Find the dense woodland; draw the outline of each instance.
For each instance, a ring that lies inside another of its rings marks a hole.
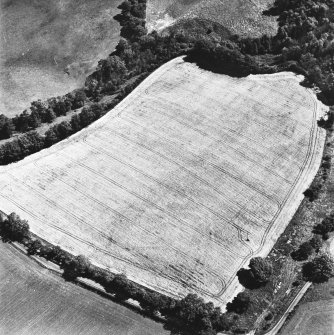
[[[318,87],[321,91],[319,98],[330,106],[334,101],[334,0],[276,0],[273,7],[265,14],[278,16],[279,28],[276,36],[243,39],[238,36],[218,40],[208,31],[201,36],[174,31],[167,35],[160,35],[155,32],[148,34],[145,27],[146,0],[128,0],[120,4],[121,13],[114,18],[121,24],[121,38],[114,52],[106,59],[100,61],[95,72],[87,78],[84,88],[70,93],[62,97],[33,102],[30,109],[11,119],[0,115],[0,139],[10,138],[14,133],[20,135],[0,146],[0,165],[8,164],[49,146],[65,138],[87,126],[102,116],[128,94],[148,75],[162,64],[179,55],[188,55],[187,59],[213,71],[241,77],[253,73],[271,73],[288,70],[303,74],[306,78],[305,85]],[[219,331],[236,330],[233,326],[236,315],[244,314],[253,303],[247,293],[240,293],[227,307],[227,312],[223,314],[220,310],[192,293],[182,300],[176,300],[146,289],[130,281],[123,275],[115,275],[94,267],[84,256],[75,257],[63,251],[58,247],[47,245],[36,238],[31,237],[28,224],[13,214],[1,224],[1,234],[4,240],[19,241],[27,246],[29,254],[42,256],[60,265],[64,271],[64,279],[74,280],[78,277],[86,277],[97,282],[120,300],[135,299],[148,314],[154,315],[158,313],[165,317],[167,326],[176,333],[178,328],[189,330],[191,334],[212,335]],[[290,255],[296,262],[310,260],[303,265],[303,279],[317,282],[327,281],[333,274],[333,267],[330,259],[319,253],[323,241],[334,231],[332,214],[314,229],[314,235],[311,240],[303,244]],[[253,258],[249,265],[249,269],[241,269],[238,273],[239,280],[248,289],[255,290],[271,281],[272,264],[262,258]],[[72,116],[71,120],[52,126],[43,137],[35,131],[41,123],[51,123],[58,117],[77,109],[81,110]],[[312,186],[305,194],[312,202],[315,198],[322,183]],[[322,167],[324,183],[328,175],[331,159],[323,159]],[[330,113],[328,120],[322,120],[319,125],[332,130],[334,118]],[[104,105],[101,102],[104,96],[116,96],[111,104]]]
[[[0,114],[0,139],[10,138],[14,133],[20,135],[14,140],[0,146],[0,164],[6,164],[19,160],[28,155],[59,141],[83,128],[103,115],[123,98],[150,73],[166,62],[180,55],[188,55],[188,59],[207,69],[239,77],[259,73],[273,73],[278,71],[289,70],[306,75],[305,84],[318,86],[321,90],[319,98],[329,105],[333,103],[334,98],[334,23],[330,23],[334,17],[334,2],[330,0],[300,0],[292,1],[276,0],[273,7],[264,14],[278,16],[279,28],[276,36],[243,39],[238,36],[232,36],[228,38],[218,29],[213,35],[212,29],[196,34],[186,29],[175,30],[170,29],[168,34],[159,35],[155,32],[147,34],[145,23],[146,0],[132,0],[123,2],[119,7],[122,12],[114,17],[121,24],[121,38],[114,52],[106,59],[99,61],[97,68],[87,79],[83,89],[76,90],[62,97],[52,98],[45,101],[33,101],[30,109],[11,119]],[[32,132],[43,123],[51,123],[58,117],[86,106],[83,114],[73,116],[70,122],[54,126],[44,137]],[[103,97],[115,95],[114,104],[103,106],[100,102]],[[24,148],[21,142],[31,142],[33,137],[38,144],[27,144]],[[222,33],[224,37],[217,39],[217,33]]]

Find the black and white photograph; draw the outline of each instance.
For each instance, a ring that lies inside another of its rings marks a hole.
[[[334,160],[334,25],[334,0],[0,0],[0,335],[334,335]]]

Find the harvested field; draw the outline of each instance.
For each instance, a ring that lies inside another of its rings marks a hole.
[[[66,140],[27,158],[20,162],[0,169],[0,209],[7,213],[14,211],[29,221],[33,232],[75,254],[85,254],[96,264],[127,274],[129,278],[158,291],[174,296],[183,296],[189,292],[194,292],[223,306],[239,286],[234,274],[255,255],[266,255],[288,223],[303,197],[302,193],[311,182],[320,164],[325,133],[315,122],[325,109],[311,91],[299,85],[300,78],[291,73],[255,76],[238,79],[203,70],[178,58],[166,64],[151,75],[112,111],[89,127]]]
[[[160,30],[172,24],[178,19],[191,18],[197,18],[209,20],[220,24],[230,30],[234,34],[238,34],[244,36],[260,36],[264,34],[272,35],[276,34],[277,28],[276,18],[262,15],[262,12],[270,7],[274,2],[274,0],[148,0],[147,17],[147,25],[150,30],[156,29]]]
[[[163,330],[163,326],[128,309],[74,284],[66,282],[61,278],[40,267],[32,260],[20,253],[11,246],[0,242],[0,334],[7,335],[106,335],[166,335],[170,333]]]

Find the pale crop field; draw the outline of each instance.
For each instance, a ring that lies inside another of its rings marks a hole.
[[[194,292],[222,306],[233,296],[237,287],[236,271],[256,255],[266,255],[286,226],[303,198],[302,192],[308,187],[315,175],[320,163],[326,133],[317,126],[316,120],[325,110],[312,91],[299,85],[301,78],[289,73],[255,76],[238,79],[200,69],[195,65],[178,58],[166,64],[151,75],[112,111],[89,127],[66,140],[16,163],[0,169],[0,207],[6,213],[14,211],[29,222],[33,232],[75,254],[84,254],[97,264],[125,274],[131,279],[146,286],[175,297]]]

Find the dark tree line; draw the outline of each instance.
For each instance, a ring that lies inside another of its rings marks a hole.
[[[136,87],[148,74],[161,65],[172,58],[182,54],[193,44],[193,40],[182,35],[160,36],[154,32],[148,35],[139,27],[143,27],[145,16],[146,1],[140,0],[130,0],[121,4],[122,13],[116,17],[123,27],[121,33],[122,37],[115,51],[106,59],[100,61],[95,72],[87,78],[84,89],[76,90],[62,97],[52,98],[45,101],[38,100],[32,103],[30,109],[11,119],[0,116],[0,137],[8,138],[15,132],[24,133],[0,147],[0,165],[12,163],[53,144],[80,130],[96,120],[108,109],[113,107]],[[112,95],[116,96],[113,102],[107,106],[102,106],[103,112],[95,105],[84,108],[79,115],[75,114],[70,121],[57,124],[48,130],[43,137],[33,131],[43,123],[52,123],[58,116],[66,115],[69,111],[80,108],[91,101],[99,102],[106,95]],[[131,38],[127,35],[131,28]],[[133,28],[138,23],[138,29]],[[28,141],[30,145],[23,144]]]
[[[0,165],[6,165],[20,160],[27,156],[37,152],[54,144],[64,139],[87,126],[102,116],[105,112],[105,111],[101,104],[95,103],[84,107],[81,112],[73,115],[70,121],[64,121],[51,127],[45,134],[45,136],[40,135],[35,131],[30,131],[18,137],[11,140],[0,146]]]
[[[87,100],[84,90],[79,89],[67,94],[63,97],[51,98],[44,101],[38,100],[31,103],[29,110],[25,110],[20,114],[12,118],[8,118],[3,115],[0,115],[0,139],[10,138],[14,132],[25,133],[36,129],[43,123],[52,123],[57,117],[66,115],[69,111],[81,108]]]
[[[155,32],[147,34],[145,27],[146,0],[132,0],[123,2],[119,7],[122,12],[115,17],[122,26],[121,33],[122,37],[113,53],[105,59],[100,61],[96,70],[87,78],[84,88],[70,93],[62,97],[49,99],[45,102],[36,101],[31,104],[30,112],[26,111],[12,119],[0,115],[0,138],[8,138],[15,132],[29,132],[35,129],[42,123],[51,122],[58,116],[65,115],[70,110],[79,108],[89,101],[99,102],[105,95],[118,95],[120,100],[126,95],[144,78],[155,69],[176,56],[188,53],[188,60],[195,61],[204,68],[240,77],[253,73],[269,73],[289,69],[305,75],[309,82],[318,85],[322,90],[321,97],[329,104],[334,98],[334,26],[328,18],[334,17],[334,2],[327,0],[314,0],[294,1],[276,0],[273,7],[266,15],[278,15],[279,29],[276,36],[244,39],[234,35],[229,41],[213,41],[204,36],[200,37],[172,30],[166,35],[159,35]],[[62,129],[49,131],[47,145],[50,145],[82,128],[75,119],[68,124],[62,125]],[[23,158],[16,141],[4,149],[6,158],[0,160],[7,163]],[[277,56],[276,63],[267,65],[265,58],[260,64],[252,55],[271,54]],[[314,200],[321,189],[321,184],[315,184],[304,194]],[[329,120],[323,124],[327,126],[334,120],[331,114]],[[96,118],[88,117],[87,122],[93,122]],[[8,152],[11,148],[15,151],[12,155]]]
[[[320,172],[321,178],[317,179],[314,180],[311,185],[304,193],[305,197],[309,199],[310,203],[318,199],[321,191],[323,187],[329,176],[332,163],[332,159],[331,155],[326,155],[322,157],[322,161],[319,172]],[[331,117],[328,117],[327,121],[323,121],[327,123],[332,121],[329,121]],[[329,114],[332,115],[332,113]]]
[[[116,299],[123,301],[131,299],[138,301],[143,311],[149,315],[156,316],[157,313],[166,318],[166,327],[172,329],[185,330],[195,335],[213,335],[221,331],[229,330],[231,324],[227,316],[222,313],[219,307],[215,307],[211,302],[206,303],[203,299],[194,294],[188,294],[185,298],[178,300],[159,293],[146,288],[129,280],[124,274],[113,274],[92,264],[85,256],[81,255],[75,256],[63,250],[58,246],[47,244],[36,237],[32,237],[30,231],[28,222],[22,219],[13,212],[7,218],[1,219],[0,226],[0,235],[5,242],[14,241],[22,243],[27,247],[28,254],[42,257],[59,265],[63,272],[64,279],[71,281],[75,281],[78,277],[87,278],[94,281],[102,286],[106,292],[114,295]]]

